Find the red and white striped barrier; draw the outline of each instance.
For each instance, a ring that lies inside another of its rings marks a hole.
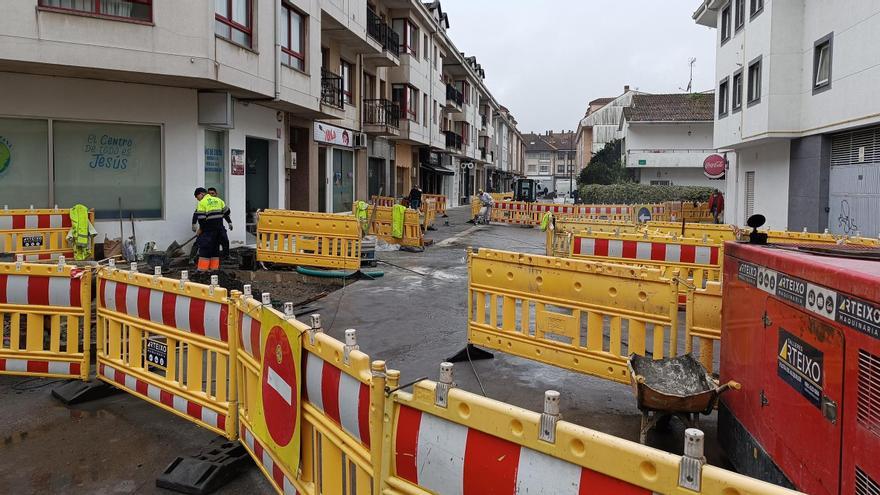
[[[685,244],[644,241],[621,240],[575,236],[572,245],[572,255],[621,258],[627,259],[662,262],[719,266],[719,246],[701,246]]]
[[[303,352],[303,365],[305,372],[304,400],[309,402],[340,426],[350,435],[368,447],[370,446],[369,414],[370,410],[370,387],[310,352]]]
[[[593,495],[650,495],[651,491],[553,457],[514,443],[406,406],[400,406],[395,434],[394,462],[398,476],[428,490],[443,494],[480,494],[487,493],[522,494],[539,493]]]
[[[270,450],[265,448],[254,435],[246,426],[244,422],[240,422],[240,427],[239,432],[240,438],[255,459],[259,459],[262,466],[276,486],[276,489],[280,490],[283,495],[299,495],[292,481],[283,471],[280,467],[281,463],[271,454]]]
[[[28,262],[41,261],[49,261],[58,260],[59,256],[63,255],[66,259],[71,260],[74,258],[74,254],[71,250],[71,252],[59,253],[50,253],[28,254],[24,254],[24,261]]]
[[[224,342],[228,342],[228,305],[135,285],[100,279],[99,298],[101,307],[126,315]]]
[[[77,376],[81,375],[81,363],[77,362],[13,359],[8,359],[0,358],[0,372],[15,373],[34,373]]]
[[[259,319],[253,318],[241,311],[239,319],[239,346],[259,363],[261,360],[261,323]]]
[[[192,418],[221,431],[225,431],[227,418],[226,414],[221,413],[195,402],[190,401],[183,397],[162,389],[157,386],[140,379],[132,375],[116,369],[102,362],[98,368],[99,375],[114,382],[119,386],[135,394],[171,408],[182,415]]]
[[[24,275],[0,274],[0,304],[44,306],[65,307],[81,307],[81,283],[79,278]]]
[[[32,230],[37,229],[68,229],[72,226],[69,214],[65,213],[49,214],[4,214],[0,209],[0,231]]]

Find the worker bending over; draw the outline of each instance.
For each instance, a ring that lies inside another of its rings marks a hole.
[[[222,249],[222,258],[228,258],[229,254],[229,247],[230,245],[227,233],[227,229],[221,224],[221,228],[219,234],[219,244]],[[226,212],[223,218],[228,226],[228,230],[232,232],[233,228],[231,218],[231,212],[227,206]],[[213,187],[206,188],[208,194],[214,197],[219,198],[217,189]]]
[[[219,252],[220,248],[220,234],[223,229],[223,220],[229,211],[222,199],[209,195],[206,189],[200,187],[195,190],[194,195],[198,202],[193,218],[192,230],[198,233],[198,251],[197,272],[218,270],[220,266]]]

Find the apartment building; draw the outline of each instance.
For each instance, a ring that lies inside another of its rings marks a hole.
[[[353,201],[378,193],[402,195],[432,171],[447,177],[441,191],[456,199],[453,181],[462,170],[433,163],[451,164],[439,105],[446,105],[446,73],[476,88],[472,106],[460,121],[474,127],[473,144],[452,154],[486,167],[476,143],[481,123],[477,108],[483,91],[495,118],[491,96],[478,73],[444,34],[448,21],[437,4],[398,0],[309,1],[305,0],[100,0],[17,0],[6,5],[0,20],[0,201],[10,208],[70,206],[79,202],[96,209],[98,235],[119,236],[119,217],[135,220],[138,238],[163,244],[189,237],[194,187],[216,186],[233,210],[232,244],[252,243],[257,209],[284,208],[334,212],[350,211]],[[406,26],[421,24],[418,32]]]
[[[707,0],[700,3],[692,18],[700,25],[716,28],[716,112],[714,126],[714,146],[728,152],[727,210],[740,225],[755,212],[767,216],[769,227],[821,231],[826,228],[837,233],[877,236],[880,231],[880,103],[875,96],[880,69],[876,44],[880,31],[880,4],[872,1],[738,0]]]
[[[563,195],[568,195],[572,188],[576,187],[577,176],[580,172],[580,167],[576,167],[575,135],[574,131],[564,131],[556,132],[547,130],[543,133],[530,133],[523,135],[525,150],[526,176],[539,182],[541,192],[545,187],[549,193],[554,192]]]
[[[612,98],[600,98],[589,102],[585,116],[580,120],[575,136],[576,163],[580,169],[586,167],[594,153],[600,151],[609,142],[622,137],[622,131],[620,127],[622,113],[624,108],[630,105],[633,95],[639,93],[624,85],[623,94]]]
[[[722,160],[713,146],[714,93],[705,93],[651,94],[637,94],[632,97],[631,104],[623,109],[620,125],[623,161],[626,167],[633,171],[637,180],[643,184],[666,185],[690,185],[712,187],[725,190],[723,176],[710,168],[708,172],[704,169],[704,164],[713,165],[715,160]]]

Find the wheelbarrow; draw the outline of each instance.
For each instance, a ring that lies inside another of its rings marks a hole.
[[[732,380],[722,385],[708,373],[701,363],[690,354],[657,360],[636,354],[631,354],[628,361],[631,386],[636,398],[638,407],[641,413],[640,443],[645,444],[647,432],[661,421],[677,417],[688,427],[699,428],[699,417],[701,413],[707,415],[714,409],[721,394],[730,389],[740,389],[740,384]]]

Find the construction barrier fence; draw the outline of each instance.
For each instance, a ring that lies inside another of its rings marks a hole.
[[[406,209],[401,237],[395,237],[393,230],[393,213],[392,207],[368,205],[367,218],[369,222],[368,235],[375,235],[386,242],[408,247],[424,247],[425,244],[422,225],[419,212],[411,209]]]
[[[708,282],[705,288],[688,287],[685,311],[685,352],[694,354],[707,370],[719,371],[715,358],[720,350],[721,330],[722,289],[720,282]]]
[[[678,456],[562,421],[559,415],[559,392],[546,391],[543,413],[529,411],[455,388],[452,363],[441,363],[440,381],[419,380],[410,394],[402,389],[400,374],[359,351],[355,329],[345,331],[345,343],[324,334],[319,315],[312,315],[309,325],[295,319],[291,303],[281,313],[271,308],[268,293],[257,302],[246,285],[244,294],[219,288],[109,267],[98,271],[98,378],[230,439],[239,439],[278,494],[353,494],[560,493],[613,493],[617,495],[690,494],[785,495],[795,492],[704,464],[701,431],[688,430],[686,455]],[[599,351],[594,357],[608,360],[608,367],[616,367],[624,345],[637,350],[649,323],[675,325],[670,316],[660,314],[663,304],[646,303],[648,297],[674,296],[676,289],[645,271],[630,273],[577,260],[556,261],[553,267],[533,269],[528,284],[562,289],[561,281],[584,294],[595,291],[572,277],[572,264],[594,265],[580,273],[621,278],[618,296],[646,304],[619,304],[611,290],[605,293],[606,307],[588,307],[578,316],[602,327],[610,325],[614,352]],[[557,289],[536,295],[534,319],[545,334],[570,331],[572,324],[556,306],[565,306],[565,295]],[[514,278],[517,292],[503,297],[523,297],[521,272],[491,264],[479,266],[487,280]],[[52,289],[35,307],[67,308],[73,301],[59,300],[61,284],[49,283]],[[502,327],[517,318],[521,310],[505,306],[484,312],[503,317]],[[90,304],[87,273],[80,279],[81,303]],[[21,265],[17,268],[43,277],[33,270],[59,267]],[[653,328],[655,356],[663,339]],[[588,341],[601,344],[603,335],[588,334]],[[69,267],[62,266],[57,278],[70,277]],[[0,273],[7,274],[15,264],[0,264]],[[9,293],[9,280],[6,291],[19,304],[18,288]]]
[[[655,358],[678,355],[678,280],[662,278],[661,270],[491,250],[469,251],[468,343],[622,383],[629,383],[627,360],[630,353],[644,354],[649,349]]]
[[[65,264],[62,258],[57,265],[24,263],[0,263],[0,375],[7,374],[43,377],[88,379],[89,373],[91,338],[91,273]]]
[[[237,325],[231,321],[226,289],[135,272],[106,267],[98,272],[97,337],[97,377],[102,380],[212,431],[232,439],[237,437],[235,406],[237,388],[234,381],[236,363]]]
[[[0,254],[20,254],[24,256],[25,261],[35,261],[56,260],[61,256],[73,261],[74,255],[74,247],[67,239],[67,235],[72,225],[70,214],[70,209],[35,209],[0,209]],[[89,210],[89,221],[94,223],[94,210]],[[93,238],[90,237],[90,251],[93,252]]]
[[[355,270],[359,269],[361,260],[361,229],[356,216],[286,210],[264,210],[259,213],[257,225],[257,260],[263,262],[341,269]]]
[[[436,203],[436,209],[437,215],[443,216],[447,214],[448,202],[447,196],[439,194],[433,194],[423,193],[422,197],[424,202],[433,199]]]

